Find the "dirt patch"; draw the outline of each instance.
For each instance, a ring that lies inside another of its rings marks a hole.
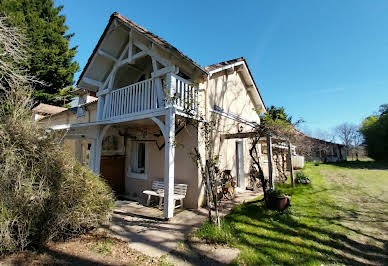
[[[97,232],[93,232],[75,239],[71,239],[64,242],[53,242],[49,243],[39,251],[27,251],[0,258],[0,265],[162,265],[166,265],[165,258],[155,258],[146,256],[130,248],[128,243],[107,236]]]

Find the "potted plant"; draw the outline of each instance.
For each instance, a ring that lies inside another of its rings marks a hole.
[[[310,184],[311,182],[311,181],[304,172],[300,171],[296,173],[296,180],[295,180],[297,184]]]
[[[270,191],[269,190],[268,199],[268,207],[275,210],[282,211],[287,208],[290,204],[290,197],[282,192],[283,191],[275,189]]]

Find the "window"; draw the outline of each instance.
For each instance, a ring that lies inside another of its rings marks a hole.
[[[126,162],[127,160],[126,173],[127,177],[134,178],[143,179],[147,179],[147,174],[148,164],[147,160],[148,156],[147,146],[146,142],[134,141],[128,141],[127,144]]]
[[[144,173],[145,171],[145,143],[137,143],[137,155],[136,153],[137,159],[137,172],[140,173]]]

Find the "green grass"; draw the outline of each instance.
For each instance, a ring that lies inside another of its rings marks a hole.
[[[388,247],[388,164],[371,162],[348,162],[335,164],[321,164],[317,166],[312,163],[307,164],[303,171],[313,182],[309,185],[297,185],[293,188],[286,184],[282,184],[277,187],[286,193],[292,195],[292,207],[282,213],[265,209],[258,200],[243,204],[236,207],[224,219],[220,230],[209,224],[205,224],[194,234],[211,242],[221,243],[236,247],[240,250],[240,254],[234,263],[252,265],[317,265],[333,263],[346,264],[361,264],[365,263],[384,264],[388,261],[387,251]]]

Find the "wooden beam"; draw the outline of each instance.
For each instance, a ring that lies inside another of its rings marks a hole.
[[[131,59],[132,59],[130,62],[134,61],[142,57],[147,55],[148,54],[144,51],[142,51],[138,53],[134,55],[133,55]]]
[[[254,132],[244,132],[246,133],[241,133],[227,134],[223,134],[222,133],[221,138],[226,139],[238,139],[249,138],[254,136],[258,133]]]
[[[145,45],[139,41],[135,39],[133,42],[135,46],[136,46],[143,51],[144,51],[160,63],[164,66],[167,66],[172,65],[168,61],[160,56],[155,52],[150,49]]]
[[[107,58],[115,62],[119,59],[115,57],[109,53],[103,50],[99,49],[97,52],[98,54]]]
[[[288,152],[289,162],[290,168],[290,172],[291,184],[293,188],[294,186],[294,171],[293,167],[292,156],[291,144],[292,143],[288,142]]]
[[[151,75],[152,78],[158,77],[164,75],[168,73],[174,73],[174,74],[179,71],[179,68],[178,68],[174,66],[170,66],[166,67],[156,71],[157,72],[152,72]]]
[[[90,85],[95,86],[99,88],[103,86],[103,83],[99,81],[97,81],[93,79],[85,77],[84,78],[83,76],[82,81]]]
[[[153,72],[156,72],[158,69],[157,65],[157,61],[153,58],[152,57],[152,62]]]
[[[132,30],[130,30],[129,34],[128,49],[128,56],[127,56],[130,61],[132,59],[133,51],[133,37]]]
[[[125,54],[126,49],[128,48],[128,44],[127,44],[122,51],[119,58],[118,59],[112,68],[108,76],[104,82],[103,85],[104,89],[108,83],[109,82],[111,86],[111,84],[113,82],[110,82],[112,77],[113,72],[115,71],[118,66],[118,65],[124,56]],[[109,89],[111,89],[110,87]]]

